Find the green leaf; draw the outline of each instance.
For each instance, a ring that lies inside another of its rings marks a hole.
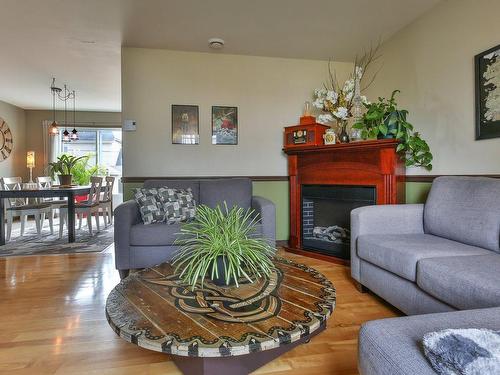
[[[381,124],[379,127],[379,129],[380,133],[381,133],[385,136],[387,135],[388,131],[388,129],[386,125],[385,124]]]

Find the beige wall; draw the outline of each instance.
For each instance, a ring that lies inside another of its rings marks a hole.
[[[370,100],[380,96],[389,96],[393,89],[400,89],[399,103],[410,110],[410,120],[429,142],[435,158],[433,174],[482,174],[500,172],[500,138],[489,140],[474,141],[475,122],[474,113],[474,75],[473,56],[500,43],[500,23],[498,19],[500,12],[500,0],[446,0],[415,22],[398,33],[383,46],[383,67],[375,83],[368,92]],[[421,174],[426,172],[413,168],[408,174]]]
[[[321,86],[327,75],[327,62],[320,61],[184,52],[162,50],[123,48],[122,53],[122,102],[123,120],[130,119],[137,121],[137,132],[124,132],[124,176],[140,176],[287,175],[286,160],[282,153],[283,126],[298,123],[304,101],[311,100],[312,89]],[[171,108],[172,104],[199,104],[200,122],[200,145],[171,145]],[[239,117],[239,145],[211,145],[211,105],[237,106]],[[351,70],[351,64],[339,62],[336,66],[341,79]]]
[[[31,150],[35,151],[36,159],[36,167],[33,172],[34,176],[39,176],[44,174],[43,167],[44,163],[42,159],[44,152],[43,127],[43,121],[53,119],[53,115],[52,111],[46,110],[26,110],[26,150]],[[82,112],[76,112],[76,119],[78,126],[91,127],[95,126],[99,127],[110,126],[121,127],[121,113],[109,112]],[[58,111],[56,115],[57,122],[62,122],[64,114]]]
[[[0,117],[4,119],[8,124],[13,136],[13,148],[12,152],[8,158],[0,162],[0,177],[19,176],[26,178],[29,173],[26,167],[25,131],[26,121],[25,111],[21,108],[15,106],[2,101],[0,101]]]

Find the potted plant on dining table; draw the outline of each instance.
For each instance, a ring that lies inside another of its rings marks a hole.
[[[71,186],[73,177],[72,174],[75,167],[79,161],[87,157],[86,155],[78,157],[71,155],[63,154],[57,157],[57,161],[49,163],[49,167],[52,177],[58,176],[59,180],[61,186]]]

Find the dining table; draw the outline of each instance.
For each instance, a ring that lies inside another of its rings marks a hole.
[[[90,186],[53,186],[49,188],[25,187],[19,190],[6,190],[0,189],[0,246],[5,245],[6,240],[5,239],[5,199],[24,198],[67,198],[68,206],[68,242],[71,243],[75,242],[75,197],[87,195],[90,193]]]

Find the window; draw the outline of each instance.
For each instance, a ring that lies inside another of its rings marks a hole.
[[[84,128],[76,127],[79,137],[79,141],[66,142],[62,142],[62,133],[64,129],[60,129],[60,143],[58,146],[59,151],[58,155],[65,153],[77,156],[90,155],[89,165],[98,165],[106,169],[106,175],[115,176],[118,180],[122,175],[122,133],[120,128]],[[120,184],[115,183],[115,189],[117,193]]]

